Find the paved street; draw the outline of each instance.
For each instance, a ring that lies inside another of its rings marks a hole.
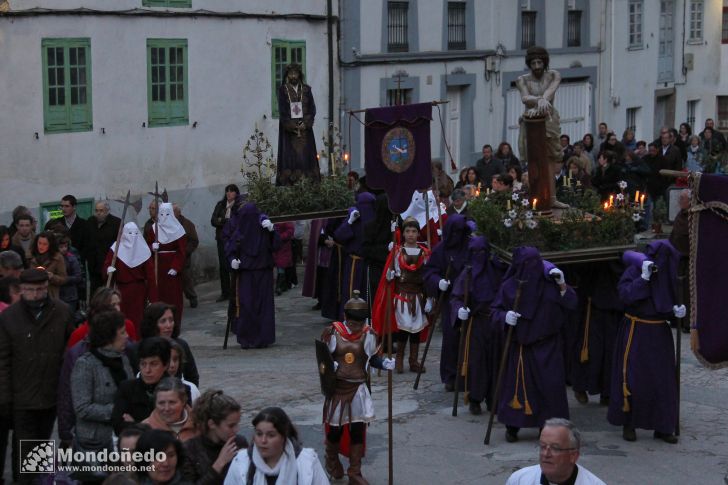
[[[186,308],[183,335],[191,345],[201,373],[201,388],[220,387],[240,401],[244,410],[241,430],[250,435],[250,420],[257,411],[268,405],[279,405],[289,413],[301,432],[305,445],[314,447],[323,456],[321,416],[322,402],[316,370],[313,342],[327,323],[311,307],[314,301],[300,296],[300,287],[276,298],[277,344],[265,350],[239,350],[232,335],[230,348],[222,350],[227,305],[213,302],[220,289],[213,282],[198,286],[200,305],[196,310]],[[580,406],[569,392],[572,419],[583,432],[585,442],[579,462],[610,484],[724,484],[728,468],[728,370],[709,371],[700,366],[690,352],[684,338],[682,369],[682,431],[678,445],[671,445],[652,439],[652,432],[638,430],[638,442],[630,443],[621,440],[621,429],[606,422],[606,408],[595,402]],[[411,389],[415,374],[394,375],[394,428],[395,484],[502,484],[513,470],[537,462],[536,430],[522,430],[520,443],[505,443],[503,426],[496,424],[491,446],[482,445],[488,416],[471,416],[465,406],[460,406],[458,418],[451,417],[452,394],[445,392],[437,377],[441,333],[434,336],[426,373],[418,391]],[[378,419],[368,428],[367,449],[363,472],[372,484],[385,484],[387,480],[386,415],[386,373],[378,377],[375,372],[371,383]]]

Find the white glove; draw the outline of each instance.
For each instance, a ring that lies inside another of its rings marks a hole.
[[[336,372],[337,371],[339,366],[338,362],[335,361],[333,362],[334,366],[334,372]]]
[[[674,305],[673,308],[674,316],[677,318],[684,318],[686,315],[686,309],[685,305]]]
[[[641,276],[644,280],[649,281],[651,277],[652,273],[652,269],[651,269],[654,264],[652,261],[646,260],[642,263],[642,272]]]
[[[433,309],[433,302],[432,298],[428,298],[426,301],[424,310],[426,314],[427,313],[431,313]]]
[[[170,276],[174,276],[173,277],[177,275],[177,271],[173,269],[171,269],[168,271],[168,275]]]
[[[393,220],[391,224],[391,228],[390,232],[395,232],[397,227],[397,223],[396,220]]]
[[[154,251],[158,251],[160,246],[158,242],[153,242],[152,245],[152,250]]]
[[[561,270],[557,268],[554,268],[549,271],[549,275],[552,276],[557,284],[561,285],[565,284],[564,274]]]
[[[360,217],[360,215],[359,211],[355,209],[350,214],[347,222],[351,225],[352,224]]]
[[[386,277],[387,281],[392,281],[395,277],[395,271],[391,269],[387,271]]]
[[[445,279],[441,279],[438,284],[439,289],[442,291],[447,291],[450,285],[450,281]]]
[[[439,238],[440,237],[442,236],[442,230],[438,228],[436,231]]]
[[[240,265],[240,260],[238,259],[233,259],[231,262],[231,268],[235,270],[239,269]]]
[[[395,367],[395,359],[389,358],[385,358],[383,359],[382,360],[382,366],[384,369],[389,371],[394,369]]]
[[[108,266],[110,267],[107,267],[107,274],[110,274],[115,272],[116,270],[116,268],[112,266]]]
[[[268,219],[264,219],[261,223],[261,227],[271,232],[274,231],[274,226],[272,222]]]
[[[389,242],[388,247],[388,251],[391,252],[394,246],[394,243],[393,242]]]
[[[470,315],[470,309],[466,307],[462,307],[458,309],[458,319],[464,321],[468,320]]]
[[[516,326],[518,318],[522,315],[518,313],[513,311],[508,311],[505,318],[506,323],[511,326]]]

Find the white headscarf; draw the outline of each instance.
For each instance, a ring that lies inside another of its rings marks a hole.
[[[253,444],[252,460],[256,467],[256,471],[253,480],[253,485],[266,485],[266,475],[278,477],[275,483],[285,485],[298,483],[298,471],[294,447],[290,439],[287,438],[285,448],[275,467],[271,468],[267,465],[257,449]]]
[[[173,242],[180,238],[186,234],[184,229],[180,222],[175,217],[172,203],[160,203],[157,218],[157,223],[152,227],[158,231],[157,239],[160,244],[165,244]]]
[[[401,214],[402,220],[406,219],[408,217],[414,217],[418,222],[421,229],[425,227],[428,219],[432,219],[436,223],[439,219],[439,214],[436,199],[432,191],[428,189],[427,193],[429,201],[429,218],[426,218],[425,201],[423,192],[415,191],[413,194],[411,203],[407,209]]]
[[[117,254],[117,258],[124,262],[129,268],[134,268],[143,263],[151,257],[151,252],[138,227],[134,222],[127,222],[124,226],[119,244],[120,248]],[[111,250],[116,252],[116,241],[111,246]]]

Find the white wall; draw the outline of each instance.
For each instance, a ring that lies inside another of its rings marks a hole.
[[[0,97],[0,160],[3,175],[0,179],[0,212],[6,213],[19,204],[35,207],[41,202],[57,200],[66,193],[99,199],[121,197],[128,189],[137,194],[153,190],[155,179],[177,197],[187,215],[200,226],[203,244],[214,245],[212,229],[207,222],[214,204],[222,196],[221,185],[232,182],[241,183],[242,146],[256,125],[265,131],[277,153],[278,120],[271,119],[271,39],[306,40],[307,83],[311,85],[317,104],[315,131],[319,148],[321,134],[326,127],[328,90],[326,23],[301,20],[214,19],[196,18],[140,18],[56,16],[0,18]],[[45,37],[89,37],[91,41],[93,132],[44,134],[41,41]],[[142,124],[148,120],[146,38],[184,38],[188,40],[189,126],[143,128]]]
[[[192,10],[207,10],[223,12],[243,11],[249,13],[300,13],[326,15],[326,0],[306,0],[284,1],[256,0],[192,0]],[[125,10],[139,8],[149,8],[142,6],[142,0],[10,0],[11,10],[20,10],[36,8],[63,9],[69,9],[84,8],[102,10]],[[191,10],[175,8],[170,10],[177,11]],[[155,8],[155,10],[164,10],[164,8]]]

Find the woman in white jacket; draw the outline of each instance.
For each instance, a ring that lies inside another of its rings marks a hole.
[[[286,413],[279,407],[270,407],[261,411],[252,421],[254,427],[253,446],[240,450],[231,464],[223,485],[269,485],[273,483],[277,485],[329,485],[329,481],[313,448],[302,448],[298,442],[298,433]]]

